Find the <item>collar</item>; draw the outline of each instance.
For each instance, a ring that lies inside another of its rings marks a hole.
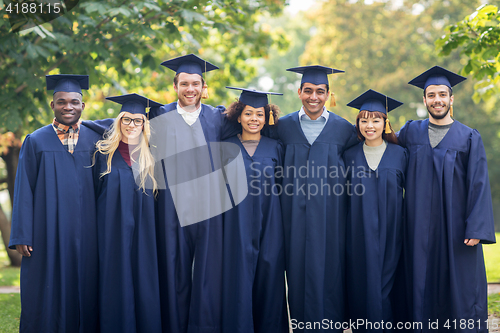
[[[74,132],[78,132],[80,128],[80,125],[82,121],[80,119],[76,124],[70,125],[72,126],[62,124],[57,121],[55,117],[52,124],[55,129],[63,133],[68,133],[70,127],[72,128]]]
[[[185,111],[182,107],[181,108],[178,102],[177,103],[176,107],[178,112],[178,113],[184,117],[186,114],[186,116],[190,115],[193,117],[198,117],[200,113],[202,108],[202,104],[200,102],[200,107],[196,110],[193,112],[189,112]]]
[[[311,118],[306,114],[303,105],[300,110],[298,115],[299,119],[300,120],[304,119],[311,120]],[[324,105],[322,114],[315,120],[319,120],[322,116],[325,120],[325,122],[328,121],[329,117],[329,113]]]

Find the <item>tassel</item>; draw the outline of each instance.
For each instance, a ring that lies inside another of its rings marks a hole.
[[[330,107],[334,107],[336,106],[335,95],[332,91],[331,93],[330,106]]]
[[[453,105],[450,105],[450,116],[453,117]]]
[[[206,83],[205,83],[203,87],[202,94],[202,98],[204,99],[208,99],[209,97],[208,91],[208,87]]]
[[[386,118],[385,129],[385,134],[391,134],[392,132],[391,125],[390,127],[390,122],[388,118]]]
[[[273,112],[274,111],[270,110],[269,123],[269,125],[273,126],[274,125],[275,125],[274,117]]]

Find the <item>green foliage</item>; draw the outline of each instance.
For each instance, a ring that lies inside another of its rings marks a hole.
[[[396,131],[408,120],[428,117],[422,102],[423,91],[406,84],[409,80],[431,67],[438,64],[451,70],[459,70],[461,60],[457,52],[451,55],[449,59],[439,59],[433,45],[434,40],[442,35],[442,27],[467,14],[467,9],[479,5],[479,1],[461,0],[435,1],[406,0],[400,6],[397,1],[383,1],[367,4],[363,1],[353,1],[334,0],[324,3],[322,7],[308,14],[308,18],[314,22],[316,30],[306,47],[306,51],[300,59],[302,65],[318,63],[345,70],[345,74],[333,75],[330,81],[337,98],[337,107],[331,110],[354,122],[358,110],[344,106],[351,100],[370,88],[389,95],[405,104],[390,114],[390,119]],[[473,87],[467,83],[461,85],[457,90],[455,113],[460,121],[464,120],[465,110],[473,107],[472,100],[466,97]],[[419,117],[416,113],[418,108],[422,113]]]
[[[446,29],[446,34],[436,41],[436,47],[442,56],[447,56],[454,50],[458,49],[467,59],[467,63],[462,69],[462,75],[472,75],[477,82],[475,86],[474,100],[477,104],[481,99],[485,101],[491,99],[496,99],[500,91],[500,77],[498,73],[500,69],[500,14],[498,6],[484,4],[475,11],[457,23],[450,25]]]
[[[269,24],[281,30],[286,32],[289,44],[287,50],[282,52],[282,47],[278,45],[273,46],[269,52],[269,57],[262,59],[258,62],[259,66],[258,76],[250,83],[250,87],[255,87],[259,89],[270,89],[273,91],[283,93],[283,96],[271,96],[271,103],[276,104],[280,107],[281,115],[284,115],[299,110],[301,106],[301,103],[297,96],[297,90],[300,85],[301,76],[292,72],[284,71],[288,68],[299,66],[299,58],[304,53],[307,42],[310,38],[311,21],[303,19],[302,14],[292,18],[287,13],[278,17],[270,17],[265,19]],[[272,80],[272,89],[262,84],[264,79]],[[236,98],[237,94],[232,94]]]
[[[0,294],[0,331],[4,333],[15,333],[19,331],[19,321],[21,309],[20,298],[20,294]]]
[[[234,1],[194,0],[184,1],[180,0],[108,1],[84,0],[63,16],[41,26],[17,33],[9,32],[9,24],[3,20],[0,28],[0,132],[9,131],[25,134],[49,122],[52,114],[49,104],[50,99],[45,90],[45,75],[61,73],[90,74],[91,94],[83,93],[87,106],[83,117],[92,119],[112,116],[118,112],[114,105],[104,104],[105,96],[135,91],[163,103],[175,101],[172,83],[174,73],[159,66],[162,61],[177,56],[194,52],[220,66],[222,70],[207,76],[211,91],[226,93],[222,87],[233,82],[250,80],[256,71],[249,59],[264,57],[272,44],[278,44],[286,48],[286,39],[283,32],[276,32],[261,20],[263,13],[278,14],[284,5],[285,0],[250,0]]]

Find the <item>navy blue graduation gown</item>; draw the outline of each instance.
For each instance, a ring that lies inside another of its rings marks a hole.
[[[80,127],[79,140],[72,155],[63,146],[52,126],[48,125],[27,136],[22,145],[16,177],[10,242],[9,247],[15,250],[15,245],[23,244],[34,247],[31,257],[23,257],[21,269],[21,308],[20,332],[98,332],[97,286],[98,268],[95,204],[91,164],[91,156],[99,136],[84,126]]]
[[[430,146],[428,131],[428,119],[420,121],[408,121],[399,132],[399,143],[408,149],[409,157],[405,197],[407,213],[407,222],[404,246],[405,269],[409,302],[411,313],[410,320],[424,323],[422,332],[432,332],[427,322],[439,320],[439,329],[444,330],[443,326],[448,323],[453,332],[486,332],[487,306],[487,284],[483,257],[482,244],[472,247],[464,245],[464,239],[480,239],[481,244],[495,243],[493,213],[485,150],[479,133],[455,120],[448,132],[439,144],[434,148]],[[460,329],[460,320],[474,320],[474,329]]]
[[[181,227],[165,172],[165,165],[162,161],[156,165],[159,171],[163,168],[163,174],[159,176],[166,181],[166,189],[159,190],[156,209],[158,255],[159,265],[161,307],[163,332],[179,333],[186,332],[217,332],[221,330],[222,315],[221,310],[222,268],[222,214],[217,215],[201,222]],[[155,122],[154,118],[168,112],[175,112],[175,117],[181,117],[176,110],[177,103],[175,102],[151,111],[150,116],[152,128],[151,146],[157,146],[165,142],[169,145],[176,145],[183,142],[183,138],[190,138],[194,129],[183,121],[179,121],[175,124],[163,123],[159,124]],[[201,126],[205,142],[220,142],[227,122],[221,109],[202,104],[202,109],[197,120]],[[200,165],[190,164],[179,166],[188,169],[205,168],[213,171],[214,167],[213,162],[212,165]],[[193,202],[194,209],[197,202]]]
[[[155,199],[151,189],[147,189],[145,194],[137,185],[132,171],[117,149],[112,158],[111,172],[103,177],[99,175],[106,170],[107,156],[97,153],[94,169],[94,176],[97,204],[98,238],[99,258],[99,276],[100,290],[99,297],[101,324],[101,332],[131,333],[140,332],[161,332],[161,322],[158,267],[155,222]]]
[[[283,180],[283,192],[281,196],[282,212],[285,236],[286,272],[288,287],[288,297],[292,326],[298,324],[296,331],[301,331],[299,323],[328,321],[327,329],[334,328],[335,322],[342,323],[344,314],[344,296],[345,228],[346,215],[345,170],[342,155],[346,149],[358,142],[354,126],[344,119],[332,113],[320,134],[311,146],[307,140],[301,128],[297,111],[279,119],[278,128],[270,133],[271,137],[281,140],[285,148]]]
[[[278,141],[262,136],[253,157],[249,155],[238,137],[234,136],[226,140],[239,146],[244,160],[249,192],[245,199],[232,209],[224,213],[223,248],[223,297],[222,301],[223,325],[222,332],[232,333],[275,332],[288,332],[288,318],[285,300],[285,266],[284,241],[279,192],[274,173],[277,166],[282,166],[282,146]]]
[[[386,149],[376,170],[372,170],[368,165],[363,150],[363,141],[345,152],[344,159],[346,166],[350,167],[352,171],[348,174],[349,206],[346,233],[346,274],[348,314],[349,319],[355,322],[360,319],[376,324],[393,322],[393,306],[390,300],[390,295],[394,283],[396,268],[400,257],[403,235],[403,191],[407,159],[407,154],[404,148],[394,144],[388,143]],[[366,326],[361,326],[355,331],[362,332],[382,332],[382,329],[376,330]]]

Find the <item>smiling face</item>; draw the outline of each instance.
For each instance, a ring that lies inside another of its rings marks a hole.
[[[81,114],[85,107],[85,105],[82,101],[82,94],[75,92],[66,92],[58,91],[53,96],[53,101],[51,101],[50,105],[54,113],[56,120],[61,124],[70,126],[76,124],[80,118]]]
[[[241,114],[238,118],[238,122],[241,122],[243,132],[242,135],[256,136],[260,136],[260,132],[264,126],[266,121],[265,118],[265,111],[264,107],[255,108],[251,106],[246,105]]]
[[[452,119],[449,113],[450,107],[453,103],[453,97],[450,93],[450,89],[445,85],[430,85],[425,89],[425,94],[423,100],[427,108],[431,122],[439,123],[442,122],[447,122]]]
[[[301,99],[304,109],[307,115],[313,120],[317,119],[323,112],[323,108],[325,104],[328,99],[328,89],[326,84],[317,85],[310,83],[306,82],[298,91],[299,98]]]
[[[374,116],[372,112],[367,112],[369,113],[359,118],[358,119],[358,125],[359,131],[364,138],[366,145],[371,146],[377,146],[383,143],[382,135],[384,131],[385,127],[385,120],[378,116]]]
[[[120,120],[120,128],[122,136],[121,141],[128,144],[138,144],[140,140],[140,136],[142,133],[144,125],[144,116],[140,114],[134,114],[127,112],[123,112],[123,115]],[[134,122],[135,119],[139,119],[142,120],[142,124],[137,126]],[[128,125],[125,124],[131,121]]]
[[[178,100],[179,104],[185,111],[190,112],[194,112],[200,107],[200,103],[202,94],[203,84],[201,76],[198,74],[190,74],[181,72],[179,75],[177,80],[177,84],[174,83],[174,89],[178,96]]]

